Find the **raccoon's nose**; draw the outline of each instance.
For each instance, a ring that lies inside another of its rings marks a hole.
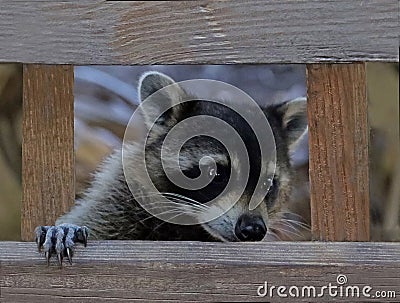
[[[235,233],[238,239],[242,241],[261,241],[264,237],[266,235],[267,229],[262,218],[260,216],[256,216],[247,214],[242,214],[239,218],[236,224],[235,229]]]

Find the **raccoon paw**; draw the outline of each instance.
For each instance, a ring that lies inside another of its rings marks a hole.
[[[60,266],[62,266],[63,257],[66,257],[72,266],[72,258],[74,251],[74,247],[76,243],[83,243],[85,247],[87,246],[88,230],[86,226],[79,226],[65,223],[55,226],[38,226],[35,230],[35,240],[39,252],[44,251],[48,266],[52,255],[56,254]]]

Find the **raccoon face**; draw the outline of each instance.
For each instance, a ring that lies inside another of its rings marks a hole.
[[[307,128],[306,109],[306,99],[298,99],[275,106],[262,109],[270,124],[274,135],[277,151],[277,167],[267,165],[266,171],[261,171],[261,151],[256,137],[250,126],[241,116],[222,104],[202,100],[197,97],[190,97],[196,101],[173,106],[165,112],[153,123],[155,115],[160,115],[158,106],[150,107],[148,111],[142,113],[146,126],[150,131],[147,139],[145,156],[149,175],[160,193],[172,197],[179,203],[192,203],[203,211],[192,213],[209,234],[222,241],[258,241],[268,238],[266,234],[273,234],[275,226],[282,220],[290,200],[293,175],[291,162],[293,151],[300,143],[299,138],[303,138]],[[180,122],[195,116],[212,116],[220,119],[232,126],[242,139],[248,152],[250,163],[248,182],[238,201],[231,207],[232,198],[236,193],[227,193],[205,207],[206,203],[218,197],[227,185],[233,171],[241,172],[241,160],[228,152],[223,144],[214,138],[201,135],[193,137],[185,142],[175,142],[181,146],[178,158],[169,156],[168,151],[162,154],[163,143],[171,129]],[[156,72],[150,72],[141,77],[139,88],[140,97],[142,101],[157,91],[171,84],[174,88],[159,96],[163,102],[173,105],[175,100],[182,100],[190,95],[169,77]],[[196,189],[189,189],[175,185],[165,174],[165,166],[177,167],[177,160],[182,174],[191,179],[198,178],[203,171],[212,177],[212,181],[202,188]],[[253,210],[249,211],[249,202],[259,178],[266,178],[276,170],[268,192],[261,203]],[[221,209],[223,214],[215,218],[214,214],[221,213]]]

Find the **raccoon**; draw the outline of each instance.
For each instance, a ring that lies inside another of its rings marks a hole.
[[[196,190],[190,190],[179,187],[171,182],[165,174],[161,161],[161,147],[166,136],[176,124],[188,118],[201,115],[212,116],[223,120],[233,127],[242,139],[249,153],[250,171],[248,182],[238,202],[220,216],[210,221],[194,225],[182,225],[166,222],[148,213],[132,194],[125,177],[122,161],[122,149],[117,150],[104,161],[95,174],[92,183],[81,199],[77,200],[72,209],[57,220],[55,226],[40,226],[35,230],[36,240],[39,250],[44,249],[48,261],[52,254],[57,254],[60,262],[65,255],[71,261],[74,243],[82,243],[86,245],[89,232],[91,237],[97,239],[180,240],[203,241],[248,241],[277,240],[291,238],[299,239],[308,237],[299,233],[306,231],[307,211],[302,214],[304,221],[298,213],[308,192],[307,181],[300,178],[307,170],[305,163],[296,151],[302,148],[307,140],[306,99],[301,98],[261,108],[270,125],[276,142],[276,166],[271,185],[262,202],[253,210],[249,211],[249,201],[258,179],[262,178],[260,150],[256,137],[247,122],[228,107],[193,96],[168,76],[157,72],[147,72],[140,79],[138,89],[140,100],[144,100],[159,90],[168,86],[174,87],[161,96],[162,101],[172,105],[176,99],[190,98],[196,101],[173,106],[162,114],[156,123],[150,123],[148,117],[160,110],[155,106],[151,109],[152,113],[142,113],[147,128],[150,129],[146,144],[146,160],[148,173],[161,195],[172,198],[178,203],[194,203],[199,207],[217,196],[224,188],[229,180],[231,169],[235,169],[235,159],[231,159],[225,147],[218,140],[204,136],[193,137],[182,145],[179,156],[180,167],[185,175],[190,178],[196,178],[200,173],[199,160],[206,155],[215,161],[213,180],[206,187]],[[135,162],[140,151],[135,143],[130,143],[128,150],[128,173],[134,180],[135,186],[143,199],[150,197],[143,185],[142,176],[135,169]],[[210,214],[230,203],[228,194],[214,204],[206,208],[205,212]]]

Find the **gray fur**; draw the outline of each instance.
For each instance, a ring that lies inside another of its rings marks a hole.
[[[57,220],[56,224],[68,223],[89,228],[91,237],[101,239],[141,239],[168,240],[239,241],[234,233],[234,228],[239,216],[248,211],[248,194],[244,195],[236,205],[222,216],[206,224],[194,226],[181,226],[165,222],[150,216],[133,197],[126,183],[121,160],[121,150],[117,150],[102,163],[95,175],[91,185],[70,211]],[[261,216],[270,230],[274,232],[274,224],[281,222],[296,197],[292,197],[292,188],[296,178],[290,159],[294,149],[303,143],[296,143],[306,129],[305,99],[298,99],[291,102],[263,109],[272,127],[277,145],[278,166],[276,172],[276,177],[279,181],[279,187],[272,201],[267,201],[254,210],[256,214]],[[170,191],[170,185],[164,179],[160,164],[159,153],[163,136],[174,123],[192,113],[183,106],[178,106],[172,110],[170,114],[164,117],[150,135],[148,150],[145,157],[149,163],[149,174],[155,177],[157,184],[164,191]],[[173,103],[175,99],[186,93],[170,78],[159,73],[151,72],[146,74],[140,79],[139,92],[142,100],[164,86],[172,84],[174,88],[164,95],[165,101]],[[203,154],[218,156],[222,166],[224,161],[224,152],[219,145],[197,139],[189,143],[182,151],[182,160],[188,169],[192,163],[197,163]],[[134,167],[136,154],[140,150],[132,143],[129,156],[132,169],[129,173],[135,178],[136,190],[146,196],[146,190],[141,182],[141,176],[136,174]],[[200,102],[193,110],[199,113],[226,117],[224,110],[213,105]],[[143,113],[146,123],[152,119],[146,115],[158,115],[156,107],[152,113]],[[222,207],[228,201],[220,201],[215,207]],[[279,231],[275,231],[275,237],[280,238]]]

